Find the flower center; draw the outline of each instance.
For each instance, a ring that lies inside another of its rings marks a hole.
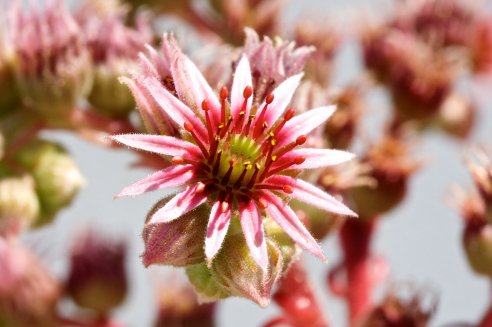
[[[272,103],[274,98],[273,94],[267,95],[264,106],[251,108],[250,116],[247,116],[247,101],[252,95],[252,88],[248,86],[243,91],[244,101],[241,110],[234,119],[231,113],[230,106],[227,101],[228,91],[225,87],[220,90],[221,107],[220,120],[216,127],[211,124],[212,119],[207,100],[203,101],[202,105],[208,137],[205,145],[196,134],[191,123],[187,122],[184,125],[185,130],[189,132],[195,142],[200,148],[203,154],[203,160],[199,165],[201,173],[201,184],[199,190],[218,194],[227,204],[239,195],[251,196],[258,189],[278,189],[288,193],[284,186],[263,184],[263,182],[267,177],[281,172],[303,162],[305,158],[298,156],[286,156],[293,148],[304,143],[307,137],[301,135],[294,141],[279,147],[276,137],[284,126],[286,122],[294,116],[294,110],[289,107],[283,118],[269,125],[267,115],[268,106]],[[175,163],[183,162],[183,158],[178,158]]]

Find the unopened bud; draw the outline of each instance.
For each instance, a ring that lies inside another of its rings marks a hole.
[[[232,295],[246,298],[256,303],[262,307],[266,307],[270,302],[272,288],[282,273],[283,263],[282,253],[277,245],[272,240],[267,240],[267,247],[269,263],[268,267],[268,272],[265,274],[261,267],[255,262],[245,241],[241,233],[227,237],[222,248],[212,264],[211,269],[212,275],[219,285],[228,291]]]
[[[132,65],[136,64],[129,60],[115,60],[99,65],[95,68],[94,79],[94,83],[91,92],[88,97],[88,101],[92,104],[92,109],[112,117],[126,117],[135,107],[135,102],[129,89],[119,81],[119,77],[126,74]]]
[[[80,28],[67,8],[58,4],[47,4],[45,9],[40,10],[32,9],[31,12],[17,13],[25,16],[18,21],[30,23],[12,27],[15,32],[14,38],[17,54],[22,59],[16,70],[16,82],[25,105],[49,118],[64,114],[71,110],[81,98],[87,95],[92,81],[92,64],[89,52],[84,42]]]
[[[186,267],[186,273],[190,282],[193,286],[197,294],[199,302],[203,303],[216,301],[222,299],[226,298],[232,295],[229,291],[219,284],[212,275],[212,273],[205,262],[199,263],[201,264],[191,265]]]
[[[31,224],[38,216],[40,212],[40,205],[35,191],[34,180],[29,176],[27,175],[22,177],[7,177],[0,179],[0,232],[4,233],[8,233],[14,229],[25,227]]]
[[[143,237],[145,246],[145,250],[142,256],[143,262],[146,267],[152,264],[160,264],[176,266],[186,266],[200,263],[205,260],[204,251],[204,241],[209,214],[209,210],[204,204],[198,208],[185,214],[184,216],[167,223],[152,224],[146,223],[143,232]],[[167,203],[171,199],[169,197],[158,202],[148,214],[147,221],[153,216],[155,212]]]
[[[36,140],[18,152],[17,157],[22,166],[30,172],[35,180],[37,192],[40,200],[43,211],[50,213],[55,212],[68,205],[74,198],[78,192],[85,184],[85,180],[75,162],[66,152],[62,147],[52,142]]]
[[[57,326],[54,314],[56,306],[60,296],[60,286],[52,275],[41,264],[33,255],[16,243],[0,238],[0,269],[2,277],[0,280],[0,322],[2,326],[30,327],[34,326],[41,327],[46,327]]]
[[[492,226],[485,223],[482,227],[471,229],[470,228],[466,229],[463,239],[466,256],[470,265],[475,272],[486,276],[492,279]]]
[[[79,306],[93,310],[98,313],[104,314],[117,307],[123,302],[126,296],[128,287],[126,272],[124,266],[125,261],[126,245],[122,242],[117,242],[106,239],[90,230],[80,236],[74,244],[71,255],[71,260],[70,271],[66,287],[68,293],[75,301]]]
[[[439,110],[439,122],[443,130],[449,134],[460,139],[465,139],[470,133],[476,120],[476,109],[468,98],[456,93],[453,93],[446,98]]]

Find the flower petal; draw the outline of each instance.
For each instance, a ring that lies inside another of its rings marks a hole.
[[[145,86],[143,86],[139,79],[132,79],[124,76],[119,79],[123,83],[129,88],[135,100],[139,112],[146,128],[149,133],[162,135],[174,133],[176,128],[170,120],[167,112],[160,106],[156,102],[149,93]],[[152,74],[150,71],[148,74]]]
[[[124,188],[120,193],[115,196],[115,198],[126,196],[138,195],[143,193],[165,188],[180,186],[189,182],[195,178],[195,173],[192,165],[179,165],[177,166],[173,166],[159,171],[131,185]]]
[[[198,118],[196,113],[185,104],[182,102],[161,85],[160,81],[154,78],[146,78],[141,82],[147,89],[159,106],[160,106],[165,110],[169,117],[175,121],[178,126],[182,127],[186,121],[190,122],[194,128],[198,136],[202,142],[208,142],[207,131],[202,121]]]
[[[201,158],[202,154],[199,147],[189,142],[169,136],[144,134],[122,134],[111,136],[111,138],[117,142],[133,148],[151,152],[163,155],[174,156],[180,156],[184,158]]]
[[[203,192],[197,193],[196,191],[199,184],[195,184],[188,187],[183,191],[177,194],[168,202],[161,208],[154,213],[149,222],[149,224],[166,223],[178,218],[202,204],[207,200],[207,196]]]
[[[268,203],[266,210],[277,224],[297,243],[303,248],[325,261],[325,258],[319,245],[303,224],[302,224],[297,216],[291,208],[281,199],[269,191],[262,192],[263,197]]]
[[[269,105],[265,115],[265,120],[267,123],[268,127],[271,127],[276,120],[281,116],[287,107],[291,100],[295,91],[299,84],[303,76],[303,72],[299,74],[295,75],[288,78],[279,85],[275,89],[272,93],[274,96],[273,102]],[[259,111],[263,108],[266,103],[265,100],[259,107]],[[254,124],[256,124],[257,119],[255,119]]]
[[[332,105],[309,110],[301,114],[294,117],[288,121],[279,133],[277,137],[279,147],[283,145],[287,144],[295,140],[299,136],[309,134],[313,130],[322,124],[333,114],[336,109],[336,106]]]
[[[214,132],[220,120],[220,103],[215,93],[194,63],[188,58],[181,53],[177,53],[175,57],[174,62],[171,66],[172,75],[174,79],[174,84],[179,97],[188,105],[198,113],[201,109],[202,100],[207,100],[211,115],[211,122]]]
[[[298,149],[295,149],[284,155],[272,165],[272,170],[288,162],[292,162],[295,158],[300,157],[306,158],[304,162],[295,166],[295,169],[312,169],[336,165],[352,160],[356,156],[352,153],[340,150],[332,149],[306,148],[302,148]]]
[[[256,262],[262,269],[266,273],[268,270],[268,257],[266,244],[264,236],[263,226],[260,213],[259,212],[254,201],[250,201],[246,204],[240,203],[239,210],[240,220],[246,242],[250,250],[252,256]]]
[[[207,228],[205,243],[205,254],[210,265],[212,260],[222,246],[223,242],[228,230],[230,222],[231,214],[231,209],[228,207],[226,211],[222,211],[221,202],[216,201],[212,207],[210,216]]]
[[[293,191],[291,195],[294,198],[319,208],[333,213],[357,217],[358,215],[339,201],[322,190],[311,184],[299,179],[295,179],[291,177],[282,175],[276,175],[267,179],[265,182],[275,185],[287,185],[292,187]]]
[[[247,58],[244,54],[240,60],[235,71],[231,92],[231,113],[235,121],[237,121],[240,112],[241,112],[244,100],[243,92],[246,87],[252,87],[252,78],[250,65]],[[250,96],[247,101],[247,104],[245,110],[243,122],[247,120],[251,106],[252,102],[252,96]]]

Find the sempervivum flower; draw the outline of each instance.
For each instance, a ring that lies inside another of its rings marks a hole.
[[[94,84],[87,100],[93,105],[92,109],[113,117],[125,117],[134,109],[135,103],[129,90],[118,81],[118,77],[127,73],[128,69],[137,65],[138,53],[145,49],[145,44],[152,42],[153,36],[148,19],[142,14],[138,14],[136,20],[136,28],[125,25],[129,8],[115,1],[105,1],[93,0],[85,3],[76,11],[76,18],[81,26],[95,66],[94,71]]]
[[[173,63],[180,66],[178,70],[188,81],[190,103],[201,103],[200,107],[187,105],[166,89],[156,77],[135,76],[132,85],[151,95],[158,105],[175,123],[183,128],[183,139],[161,135],[131,134],[113,136],[114,140],[130,147],[169,156],[173,165],[123,189],[117,196],[135,195],[154,190],[180,186],[185,187],[152,215],[149,224],[165,223],[178,219],[201,204],[208,203],[212,206],[205,239],[205,254],[209,264],[220,249],[228,230],[231,219],[239,219],[245,239],[254,260],[266,272],[268,263],[267,246],[261,219],[269,216],[299,245],[320,258],[324,258],[321,248],[307,230],[287,203],[290,198],[298,199],[328,211],[340,214],[355,216],[354,212],[323,191],[296,177],[299,171],[331,165],[346,161],[354,156],[349,153],[335,150],[302,148],[308,133],[328,119],[334,110],[334,106],[320,107],[295,117],[295,110],[287,107],[303,74],[289,77],[267,96],[260,105],[254,105],[259,99],[251,99],[254,92],[250,63],[244,55],[237,65],[230,93],[224,86],[217,97],[194,64],[186,56],[181,56]],[[173,75],[175,81],[183,76]]]
[[[26,105],[46,115],[54,115],[66,112],[72,108],[80,99],[86,95],[92,82],[92,65],[88,50],[85,46],[81,31],[74,18],[65,6],[59,2],[49,2],[44,9],[34,9],[29,12],[22,11],[19,7],[15,9],[12,27],[16,53],[20,62],[16,70],[16,80],[23,99]]]

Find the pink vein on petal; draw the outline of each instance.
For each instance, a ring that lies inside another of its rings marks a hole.
[[[274,221],[297,243],[306,250],[310,252],[323,260],[326,260],[322,251],[319,245],[299,219],[292,209],[281,199],[269,191],[264,191],[263,195],[268,204],[266,209]]]
[[[254,201],[250,201],[245,204],[240,203],[239,210],[241,224],[246,241],[251,253],[252,257],[261,268],[266,273],[268,269],[268,257],[266,244],[264,236],[263,226],[260,213],[259,212]]]
[[[116,195],[116,198],[127,196],[138,195],[143,193],[165,188],[181,186],[192,181],[195,177],[194,167],[191,165],[182,165],[178,166],[172,166],[154,173],[147,177],[135,183],[124,188],[120,193]]]
[[[166,223],[178,218],[202,204],[207,200],[207,196],[202,193],[197,193],[196,190],[199,184],[195,184],[188,187],[183,191],[177,194],[170,200],[161,208],[154,213],[149,222],[151,224]]]
[[[115,141],[133,148],[168,156],[181,156],[185,158],[201,158],[202,154],[199,147],[189,142],[169,136],[144,134],[121,134],[110,137]]]
[[[244,100],[243,92],[246,87],[252,87],[252,78],[250,66],[249,62],[246,56],[244,54],[241,58],[235,71],[231,92],[231,112],[234,119],[237,120],[239,114],[242,108]],[[244,117],[248,117],[252,102],[252,96],[250,96],[247,101]],[[245,119],[243,122],[247,120]]]
[[[322,190],[311,184],[299,179],[295,179],[291,177],[282,175],[277,175],[269,178],[266,182],[273,184],[288,185],[292,187],[293,191],[291,195],[294,198],[329,212],[356,217],[357,217],[357,214],[351,210],[342,203]]]
[[[205,255],[210,263],[214,257],[220,249],[222,245],[228,230],[230,222],[231,212],[229,207],[224,213],[221,209],[221,202],[216,201],[212,207],[208,223],[206,236],[205,243]]]
[[[332,105],[330,106],[326,106],[306,111],[306,112],[296,116],[287,122],[280,132],[277,138],[279,141],[279,146],[287,144],[295,140],[298,136],[302,135],[306,135],[316,128],[322,124],[333,114],[336,109],[336,106]]]

